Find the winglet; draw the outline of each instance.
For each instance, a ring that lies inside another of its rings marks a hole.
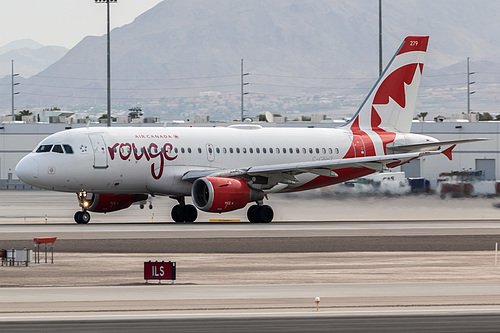
[[[451,146],[450,147],[443,151],[442,150],[442,154],[443,154],[450,160],[452,160],[452,151],[456,146],[456,144],[455,144]]]

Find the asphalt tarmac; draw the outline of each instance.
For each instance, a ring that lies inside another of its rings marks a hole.
[[[499,268],[496,264],[495,243],[500,241],[498,211],[495,199],[443,200],[433,197],[344,199],[340,202],[323,198],[316,192],[305,197],[289,196],[275,200],[276,222],[271,224],[252,224],[244,222],[244,212],[240,211],[224,216],[200,215],[200,222],[192,224],[173,224],[169,217],[169,205],[176,203],[166,198],[155,198],[153,210],[140,210],[136,206],[122,212],[100,215],[94,214],[90,225],[78,225],[71,220],[77,204],[73,195],[44,192],[18,192],[0,191],[0,248],[32,247],[33,237],[56,236],[54,264],[33,264],[28,267],[0,267],[0,331],[64,331],[70,326],[82,331],[134,331],[140,327],[144,330],[155,331],[167,327],[189,332],[240,331],[418,331],[494,331],[498,326],[500,310]],[[169,282],[144,284],[143,261],[177,261],[178,277],[173,286]],[[207,222],[214,217],[243,221],[239,222]],[[315,297],[321,297],[320,311],[316,311]]]

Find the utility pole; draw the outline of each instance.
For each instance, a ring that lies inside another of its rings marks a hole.
[[[96,3],[107,3],[107,127],[111,127],[111,78],[110,80],[111,75],[110,50],[110,3],[116,3],[118,0],[95,0]]]
[[[476,92],[474,91],[470,91],[470,86],[476,82],[470,81],[470,76],[476,73],[474,72],[470,72],[469,65],[469,57],[467,57],[467,113],[469,116],[471,112],[470,105],[470,96]]]
[[[241,122],[244,122],[244,95],[247,95],[248,93],[249,92],[244,92],[244,86],[250,84],[245,82],[244,81],[244,76],[250,75],[250,73],[244,73],[244,70],[243,59],[241,59]]]
[[[379,76],[383,75],[382,74],[383,69],[382,66],[382,0],[379,0]]]
[[[15,76],[17,76],[20,74],[15,74],[14,71],[14,60],[12,60],[11,84],[12,94],[11,96],[12,100],[11,109],[12,107],[11,113],[12,117],[12,121],[15,121],[15,115],[14,96],[18,94],[20,93],[15,91],[14,87],[20,83],[15,83],[14,80]]]

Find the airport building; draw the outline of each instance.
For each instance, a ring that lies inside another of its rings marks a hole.
[[[498,164],[499,156],[500,122],[491,121],[483,122],[454,122],[414,122],[412,126],[412,132],[432,136],[440,140],[448,140],[474,138],[486,138],[490,140],[459,145],[453,150],[453,160],[449,161],[444,155],[425,157],[414,161],[401,167],[407,177],[422,177],[432,180],[437,179],[441,173],[455,171],[482,170],[484,180],[493,180],[500,179],[500,169]],[[15,173],[15,166],[24,156],[33,150],[42,139],[54,133],[72,128],[84,127],[86,124],[48,123],[2,123],[0,127],[0,189],[17,189],[30,188],[19,181]],[[281,122],[279,123],[262,123],[263,126],[320,127],[337,127],[339,123],[309,122]],[[164,126],[164,124],[154,124],[143,123],[139,124],[113,124],[113,126]],[[222,124],[202,123],[196,126],[222,126]],[[175,123],[166,126],[193,126],[189,123],[182,124]],[[106,126],[103,124],[90,124],[90,126]]]

